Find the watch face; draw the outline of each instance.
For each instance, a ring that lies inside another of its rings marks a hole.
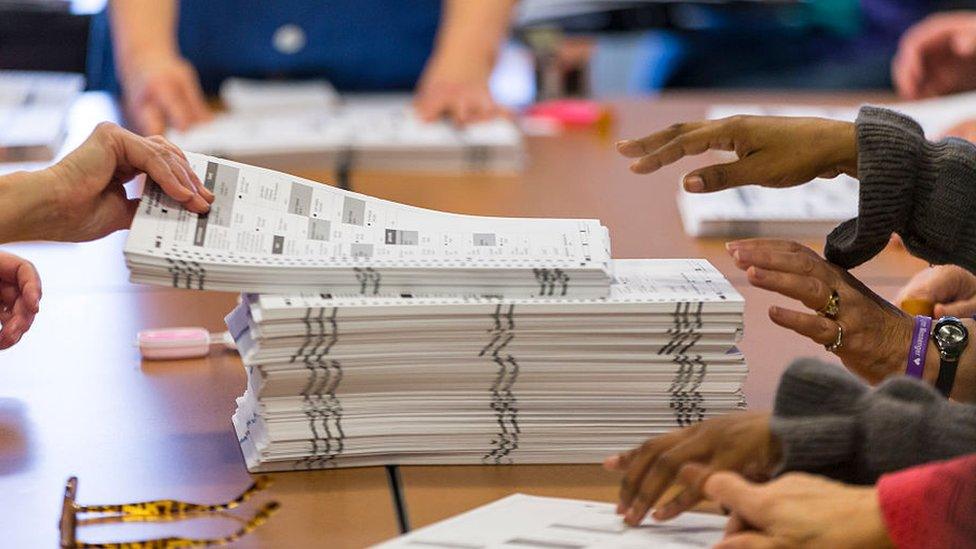
[[[968,339],[968,333],[964,326],[957,321],[953,322],[940,322],[934,334],[934,338],[939,349],[944,353],[959,353],[964,349]]]

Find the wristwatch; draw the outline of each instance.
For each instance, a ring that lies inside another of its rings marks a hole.
[[[932,339],[940,353],[940,368],[935,386],[946,398],[951,393],[955,378],[959,359],[968,344],[968,330],[957,317],[946,316],[939,319],[933,328]]]

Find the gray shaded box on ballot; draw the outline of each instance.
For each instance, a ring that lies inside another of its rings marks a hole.
[[[308,233],[308,240],[327,241],[330,239],[330,232],[331,224],[329,220],[326,220],[314,218],[309,218]]]

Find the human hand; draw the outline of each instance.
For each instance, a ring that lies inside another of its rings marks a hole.
[[[700,486],[705,495],[731,511],[725,537],[714,549],[821,548],[846,549],[894,547],[884,524],[876,487],[851,486],[805,473],[791,473],[765,484],[753,484],[736,473],[726,472],[713,473],[701,466],[688,466],[681,473],[683,483],[690,486]]]
[[[478,63],[444,60],[435,57],[428,64],[417,86],[414,101],[414,108],[422,120],[430,122],[442,116],[448,117],[458,125],[490,119],[503,113],[492,97],[488,84],[490,73],[490,67],[477,67]]]
[[[212,113],[207,105],[195,70],[190,63],[174,54],[156,54],[128,61],[122,71],[123,104],[126,116],[141,135],[163,134],[169,126],[182,131],[195,124],[212,119]]]
[[[912,318],[870,290],[848,272],[828,262],[812,250],[795,242],[771,239],[751,239],[729,242],[727,248],[737,267],[745,271],[750,284],[797,300],[813,311],[824,309],[835,290],[839,298],[839,310],[833,318],[817,314],[800,312],[772,305],[767,313],[772,321],[826,346],[836,343],[840,337],[840,345],[833,351],[849,369],[872,383],[877,383],[890,375],[904,370],[913,327]]]
[[[0,350],[9,348],[18,342],[26,331],[31,327],[35,316],[39,311],[39,304],[41,297],[41,283],[37,270],[30,262],[10,253],[0,252]]]
[[[23,193],[49,193],[37,200],[40,209],[49,212],[44,223],[36,223],[33,231],[25,227],[30,236],[46,240],[77,241],[93,240],[130,226],[140,200],[127,198],[123,184],[144,171],[171,197],[194,213],[206,213],[214,197],[193,172],[182,152],[176,146],[159,136],[142,138],[111,123],[101,123],[85,142],[56,164],[39,173],[46,181],[28,181]]]
[[[897,53],[892,64],[892,78],[899,94],[910,99],[916,99],[944,95],[976,88],[976,11],[953,11],[934,14],[911,27],[902,36]]]
[[[677,124],[642,138],[619,141],[616,145],[618,152],[625,156],[636,159],[629,167],[634,173],[648,174],[687,156],[700,154],[710,150],[734,151],[739,159],[733,162],[713,165],[690,172],[684,177],[684,189],[690,192],[712,192],[728,188],[752,184],[770,187],[788,187],[798,185],[819,177],[832,178],[844,172],[856,177],[857,163],[857,148],[855,128],[853,123],[817,118],[750,116],[735,116],[725,119]]]
[[[918,273],[900,290],[896,302],[900,303],[910,299],[926,301],[934,304],[934,317],[953,316],[962,318],[976,315],[976,275],[960,267],[952,265],[941,265],[924,269]]]
[[[607,458],[603,463],[607,469],[624,472],[617,511],[631,527],[640,524],[649,510],[675,481],[681,467],[690,462],[707,465],[711,470],[730,470],[743,473],[754,479],[767,478],[780,459],[780,445],[770,430],[768,412],[742,412],[711,419],[649,440],[638,448]],[[686,489],[654,512],[653,517],[658,520],[670,519],[691,508],[702,499],[701,493],[694,487]]]

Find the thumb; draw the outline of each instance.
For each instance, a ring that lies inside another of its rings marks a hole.
[[[130,228],[137,212],[141,201],[138,197],[134,199],[126,199],[125,206],[125,211],[124,215],[120,217],[120,223],[116,230],[124,230]]]
[[[976,315],[976,297],[944,304],[936,304],[934,310],[934,316],[938,317],[947,316],[952,316],[962,318]]]
[[[686,175],[683,181],[685,190],[694,193],[703,193],[714,192],[730,188],[753,184],[762,184],[762,172],[761,167],[751,156],[733,162],[713,165],[693,171]]]
[[[761,491],[758,486],[746,480],[740,474],[729,472],[718,472],[709,476],[705,481],[702,489],[706,497],[728,508],[734,513],[740,516],[747,523],[760,526],[765,522],[761,507],[764,500],[761,496]]]

